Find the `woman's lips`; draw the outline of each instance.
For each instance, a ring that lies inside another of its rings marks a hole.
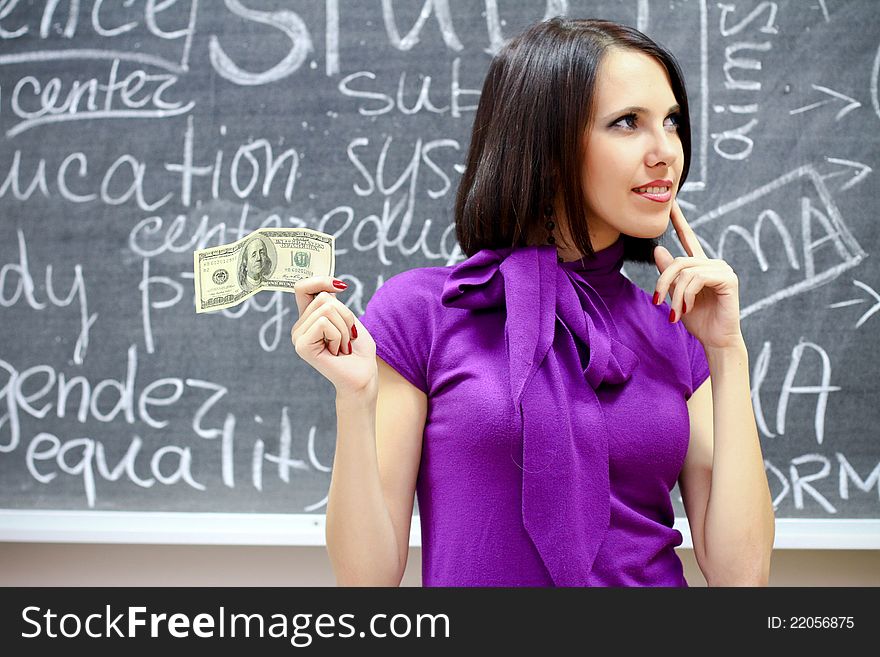
[[[664,203],[669,201],[672,197],[671,188],[664,193],[657,194],[645,192],[640,193],[633,190],[633,193],[639,196],[652,201],[660,203]]]

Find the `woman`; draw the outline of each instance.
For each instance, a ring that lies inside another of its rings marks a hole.
[[[345,285],[326,276],[300,281],[295,289],[301,316],[291,331],[297,353],[335,384],[338,436],[327,510],[327,547],[339,584],[399,585],[406,563],[414,491],[418,490],[425,586],[688,586],[674,548],[681,542],[668,492],[679,481],[698,563],[709,585],[766,585],[774,533],[774,516],[750,399],[747,350],[739,328],[738,278],[726,263],[706,256],[673,198],[688,172],[690,149],[688,107],[682,75],[673,57],[635,29],[604,21],[557,18],[534,25],[503,48],[492,61],[482,92],[456,207],[457,237],[468,259],[452,267],[422,267],[393,276],[376,292],[360,321],[332,294]],[[620,273],[624,261],[655,263],[659,272],[653,300]],[[688,256],[675,258],[657,242],[671,220]]]

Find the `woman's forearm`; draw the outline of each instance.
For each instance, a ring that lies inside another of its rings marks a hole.
[[[707,582],[711,585],[766,585],[769,577],[770,558],[775,534],[775,519],[751,400],[747,350],[744,343],[738,347],[714,351],[706,349],[712,380],[714,450],[711,485],[704,526]]]
[[[339,586],[399,586],[402,575],[398,546],[392,521],[382,492],[376,449],[376,411],[377,397],[374,390],[361,393],[338,393],[336,399],[337,421],[337,440],[326,513],[326,543],[332,566]]]
[[[744,343],[741,347],[706,352],[712,377],[712,404],[714,412],[714,454],[712,468],[712,482],[706,513],[704,534],[709,584],[717,586],[766,585],[770,568],[770,557],[775,533],[773,507],[751,399],[748,352]]]

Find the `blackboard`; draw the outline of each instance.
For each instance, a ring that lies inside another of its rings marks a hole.
[[[814,538],[788,544],[842,547],[879,543],[880,491],[877,312],[880,269],[869,255],[878,238],[876,171],[880,146],[880,33],[875,2],[846,2],[499,0],[367,1],[9,2],[0,7],[0,497],[4,539],[111,540],[128,521],[170,541],[210,542],[217,527],[259,543],[253,520],[277,527],[294,517],[312,529],[295,540],[319,543],[335,441],[334,388],[295,355],[288,334],[298,312],[292,295],[262,293],[232,311],[196,316],[192,296],[192,249],[233,241],[260,226],[308,227],[335,235],[337,276],[350,285],[340,297],[359,316],[382,281],[414,266],[451,266],[463,259],[452,225],[452,207],[480,88],[491,56],[506,39],[537,19],[560,13],[608,18],[638,27],[676,54],[686,74],[693,124],[693,156],[689,180],[678,198],[709,255],[726,259],[740,277],[743,328],[749,349],[754,405],[778,520]],[[630,265],[623,272],[646,290],[654,289],[655,269]],[[676,255],[684,255],[670,229],[665,242]],[[685,512],[674,490],[679,524]]]

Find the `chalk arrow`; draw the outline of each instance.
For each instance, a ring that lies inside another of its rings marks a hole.
[[[850,173],[850,169],[855,169],[856,171],[848,181],[844,185],[840,187],[840,192],[848,189],[858,183],[873,171],[872,167],[858,162],[835,158],[825,157],[826,161],[830,163],[843,165],[848,168],[842,168],[836,171],[820,176],[823,180],[834,177],[842,176]]]
[[[849,104],[840,110],[835,117],[835,121],[839,120],[845,115],[851,111],[861,106],[861,103],[850,97],[828,88],[813,84],[812,88],[827,94],[837,99],[845,101],[849,101]],[[805,112],[832,102],[832,99],[827,99],[789,111],[789,115]]]
[[[874,300],[874,304],[860,317],[854,328],[858,328],[863,324],[874,314],[880,311],[880,296],[874,289],[858,280],[854,280],[853,284],[867,292]],[[836,308],[865,303],[866,299],[853,299],[829,305],[829,308]]]

